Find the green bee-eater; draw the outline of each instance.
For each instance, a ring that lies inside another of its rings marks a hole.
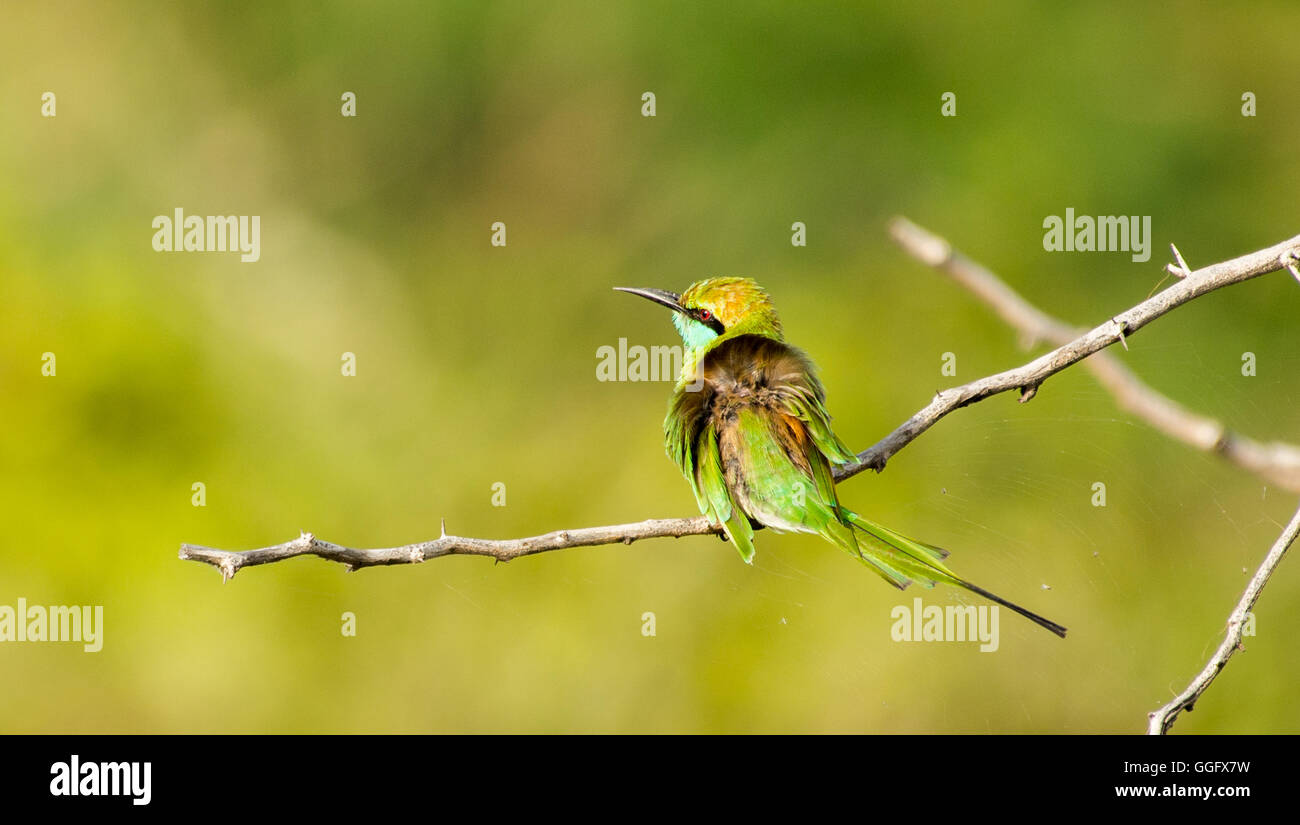
[[[1064,638],[1067,629],[956,576],[944,563],[948,552],[906,537],[865,518],[839,503],[831,466],[852,462],[856,457],[832,431],[824,391],[811,361],[803,352],[785,342],[778,317],[769,295],[751,279],[725,276],[696,282],[680,295],[659,289],[617,288],[667,306],[684,343],[683,365],[664,423],[666,450],[691,484],[702,513],[722,528],[745,562],[752,564],[754,527],[760,525],[779,531],[815,533],[840,547],[902,590],[914,581],[929,589],[939,582],[960,586],[1017,612]]]

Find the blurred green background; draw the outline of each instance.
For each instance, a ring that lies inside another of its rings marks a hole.
[[[666,313],[609,289],[619,284],[677,289],[708,275],[749,274],[772,292],[791,338],[819,361],[840,436],[863,450],[928,401],[934,391],[1027,361],[1015,335],[961,290],[894,248],[884,225],[900,213],[945,236],[1049,312],[1091,326],[1148,296],[1160,283],[1170,241],[1196,266],[1251,251],[1297,234],[1300,53],[1281,34],[1300,29],[1294,2],[1168,7],[1002,3],[978,9],[931,4],[338,3],[6,4],[0,29],[0,603],[104,604],[104,651],[87,655],[76,645],[0,644],[0,730],[11,732],[597,731],[1134,732],[1205,663],[1246,581],[1293,510],[1296,498],[1128,419],[1080,368],[1052,379],[1028,406],[1006,395],[955,413],[889,463],[840,487],[846,503],[897,529],[952,549],[955,570],[1070,627],[1065,643],[1004,612],[1000,649],[890,641],[890,608],[913,602],[818,538],[761,534],[754,568],[713,537],[553,552],[503,565],[464,556],[354,573],[310,557],[246,570],[224,587],[213,568],[175,558],[181,541],[242,550],[288,540],[304,530],[350,546],[387,546],[452,533],[493,538],[696,512],[689,488],[663,452],[660,428],[671,384],[596,382],[596,350],[603,345],[676,343]],[[1277,273],[1203,298],[1142,331],[1119,356],[1158,389],[1257,438],[1300,441],[1300,287]],[[1300,617],[1300,574],[1287,562],[1257,607],[1257,633],[1176,732],[1300,732],[1294,637]],[[1152,215],[1153,256],[1044,252],[1042,220],[1069,207],[1084,215]],[[263,258],[153,252],[153,215],[261,215]],[[918,594],[938,605],[978,602],[944,589]],[[508,224],[508,247],[489,246],[491,222]],[[939,117],[943,92],[957,93],[958,117]],[[40,117],[42,92],[57,93],[57,118]],[[357,118],[340,117],[342,92],[357,93]],[[790,245],[791,222],[807,223],[807,248]],[[357,353],[358,376],[340,376],[341,353]],[[342,612],[357,614],[357,637],[340,635]],[[940,375],[942,352],[956,353],[957,377]],[[657,117],[640,116],[644,91],[657,94]],[[1244,91],[1257,95],[1258,117],[1240,115]],[[192,483],[207,484],[207,507],[191,506]],[[1107,484],[1107,507],[1091,506],[1093,482]],[[45,351],[57,354],[57,377],[40,376]],[[643,612],[657,614],[657,636],[641,636]],[[1258,357],[1256,377],[1240,374],[1244,351]],[[493,483],[506,484],[506,507],[491,506]]]

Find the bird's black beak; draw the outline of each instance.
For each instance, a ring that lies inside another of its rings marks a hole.
[[[672,292],[651,288],[637,288],[615,287],[615,290],[643,297],[677,312],[688,314],[687,310],[680,304],[680,296]]]

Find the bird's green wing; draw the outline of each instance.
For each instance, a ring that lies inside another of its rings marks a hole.
[[[750,503],[778,521],[770,522],[774,529],[790,529],[817,533],[856,556],[859,552],[854,531],[842,521],[833,478],[828,464],[812,441],[802,422],[793,416],[773,409],[751,407],[740,412],[737,419],[737,436],[731,443]]]
[[[834,509],[821,533],[873,569],[891,584],[901,589],[916,581],[926,587],[933,587],[936,581],[954,582],[955,578],[942,563],[948,554],[941,549],[915,541],[860,516],[838,503],[831,465],[851,462],[857,458],[833,431],[825,404],[825,394],[810,361],[798,350],[787,347],[787,355],[773,361],[774,367],[769,369],[769,386],[778,393],[786,413],[800,422],[819,455],[809,455],[807,463],[816,488],[816,500]],[[855,541],[845,542],[837,533],[841,525],[854,535]]]
[[[690,484],[700,510],[712,523],[723,525],[730,540],[746,563],[752,563],[754,555],[753,530],[746,515],[734,506],[723,472],[716,434],[708,424],[704,409],[707,397],[704,391],[679,386],[672,399],[664,425],[666,450]]]
[[[696,445],[701,433],[703,420],[700,414],[700,393],[689,393],[679,389],[672,398],[664,424],[666,452],[690,484],[701,513],[708,515],[711,509],[710,502],[697,480]]]
[[[698,500],[707,503],[709,509],[704,511],[713,522],[724,525],[728,536],[744,561],[752,565],[755,552],[753,541],[753,529],[746,514],[735,506],[725,480],[716,434],[709,428],[704,428],[698,446],[697,468],[693,482]]]
[[[813,442],[831,464],[842,464],[855,460],[856,456],[835,434],[830,423],[830,415],[826,409],[824,388],[817,377],[814,363],[800,350],[778,341],[767,346],[775,351],[769,356],[767,370],[767,384],[780,398],[787,412],[802,421]]]

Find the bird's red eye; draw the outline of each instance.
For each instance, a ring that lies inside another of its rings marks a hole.
[[[700,317],[703,321],[707,322],[712,318],[712,314],[710,310],[705,309],[701,311]]]

